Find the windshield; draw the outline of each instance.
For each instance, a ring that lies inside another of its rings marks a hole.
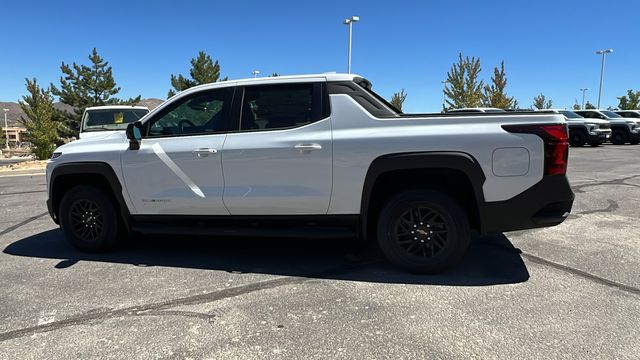
[[[84,115],[82,123],[82,132],[98,131],[121,130],[125,130],[128,124],[137,121],[150,111],[146,109],[130,109],[123,108],[119,109],[101,109],[87,110]]]
[[[601,113],[605,115],[609,118],[621,118],[623,117],[611,111],[603,110],[602,109]]]
[[[583,117],[572,111],[564,110],[558,112],[568,118],[573,119],[579,119],[583,118]]]

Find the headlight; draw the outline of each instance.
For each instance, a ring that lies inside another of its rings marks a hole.
[[[51,157],[51,160],[55,159],[61,156],[63,154],[60,152],[54,152]]]

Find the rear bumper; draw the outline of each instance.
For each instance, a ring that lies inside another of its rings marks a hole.
[[[560,224],[567,218],[571,210],[575,196],[570,187],[567,177],[563,175],[550,175],[545,177],[535,185],[524,192],[511,199],[499,202],[486,203],[480,206],[480,229],[483,234],[503,232],[553,226]]]

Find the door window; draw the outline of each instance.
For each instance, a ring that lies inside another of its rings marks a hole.
[[[206,91],[196,93],[178,100],[160,113],[150,120],[150,124],[148,132],[148,137],[156,137],[177,136],[222,133],[228,131],[229,125],[229,116],[230,100],[233,93],[233,89],[220,89],[222,90]]]
[[[291,84],[256,86],[245,88],[242,104],[240,127],[240,131],[252,131],[284,129],[302,126],[321,119],[321,115],[319,103],[320,84],[307,83],[305,84]]]

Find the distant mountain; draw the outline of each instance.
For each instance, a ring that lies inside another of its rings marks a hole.
[[[14,102],[0,102],[0,109],[10,109],[7,113],[7,120],[8,126],[22,126],[17,122],[21,117],[25,116],[25,114],[20,107],[18,103]],[[149,98],[147,99],[143,99],[136,105],[146,106],[151,110],[161,104],[164,100],[159,99],[155,98]],[[71,112],[73,107],[63,103],[58,102],[54,103],[54,107],[60,110]],[[0,112],[0,127],[4,127],[4,116],[3,112]]]

